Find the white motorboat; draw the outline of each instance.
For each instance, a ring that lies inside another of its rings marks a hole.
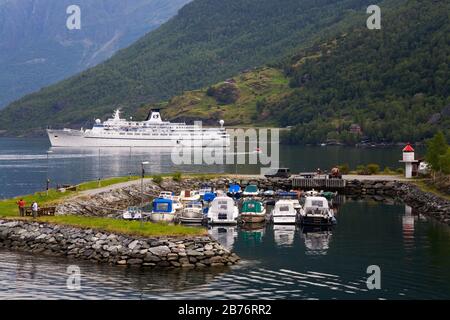
[[[138,220],[142,219],[142,212],[139,208],[135,207],[128,207],[127,210],[124,211],[122,217],[126,220]]]
[[[235,204],[233,199],[227,196],[217,196],[211,203],[208,213],[207,217],[210,224],[237,224],[237,220],[239,213],[238,207]]]
[[[201,202],[191,202],[186,204],[181,213],[180,220],[181,223],[189,224],[190,223],[198,224],[202,223],[204,219],[203,210],[203,206]]]
[[[277,201],[271,213],[271,219],[274,224],[296,224],[298,220],[298,213],[294,206],[293,200],[282,199]]]
[[[158,197],[159,198],[171,199],[173,197],[173,193],[170,191],[161,191]]]
[[[254,196],[258,196],[259,194],[259,190],[257,186],[255,185],[247,185],[242,194],[244,196],[249,197]]]
[[[179,197],[180,197],[180,201],[185,202],[199,201],[200,199],[200,194],[198,190],[182,190]]]
[[[159,198],[158,198],[153,201],[152,205],[151,220],[154,222],[173,222],[175,217],[175,213],[176,213],[175,209],[173,206],[173,202],[171,199]]]
[[[316,226],[327,226],[332,225],[336,223],[333,210],[329,206],[328,200],[324,197],[316,196],[314,197],[306,197],[304,206],[300,213],[300,220],[301,224],[305,225]]]

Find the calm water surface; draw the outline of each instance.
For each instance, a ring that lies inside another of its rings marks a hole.
[[[390,205],[366,201],[348,201],[341,205],[337,218],[339,224],[331,230],[303,230],[298,227],[282,226],[257,226],[252,230],[244,230],[238,227],[214,228],[209,231],[213,237],[236,252],[244,260],[237,266],[224,270],[155,271],[94,264],[87,262],[45,257],[0,250],[0,299],[190,299],[195,298],[222,299],[306,299],[450,299],[450,228],[411,213],[399,204]],[[140,161],[150,161],[146,171],[152,173],[183,172],[221,172],[258,173],[258,166],[172,166],[170,159],[170,150],[144,149],[54,149],[47,162],[48,143],[46,139],[0,139],[0,199],[43,190],[48,175],[54,184],[74,183],[106,177],[138,173]],[[361,149],[341,147],[305,147],[281,146],[281,166],[290,167],[294,172],[328,168],[338,163],[348,163],[352,166],[374,162],[384,166],[397,167],[400,152],[397,148],[381,149]],[[67,267],[73,264],[79,265],[82,274],[80,291],[66,290]],[[366,270],[369,265],[378,265],[381,269],[381,290],[368,290],[366,284],[367,275]]]
[[[95,180],[101,177],[123,176],[130,173],[139,174],[141,161],[149,161],[150,165],[146,166],[147,173],[194,172],[245,173],[259,173],[259,165],[182,165],[176,166],[171,162],[171,149],[139,148],[92,148],[84,149],[62,148],[51,148],[47,139],[9,139],[1,138],[0,144],[0,199],[20,195],[28,194],[45,189],[47,175],[52,182],[53,187],[57,184],[69,184]],[[387,166],[394,168],[399,166],[398,161],[401,155],[401,148],[365,149],[359,148],[331,146],[327,147],[282,146],[280,148],[280,166],[290,167],[293,172],[316,170],[317,168],[328,169],[337,164],[347,163],[353,168],[360,164],[377,163],[383,168]],[[46,159],[48,150],[53,151]]]
[[[347,202],[341,206],[338,215],[338,225],[329,231],[305,231],[298,227],[262,226],[250,231],[232,227],[210,229],[210,233],[226,246],[233,249],[243,260],[241,264],[228,270],[154,271],[101,265],[58,258],[41,257],[0,250],[0,299],[44,299],[116,299],[257,299],[261,298],[274,299],[450,299],[450,229],[418,215],[406,213],[404,205],[389,205],[367,202]],[[81,291],[66,290],[67,267],[76,263],[81,269]],[[368,290],[366,284],[366,268],[370,265],[378,265],[381,269],[381,290]]]

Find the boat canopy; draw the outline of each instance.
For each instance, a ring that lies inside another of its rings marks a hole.
[[[153,201],[153,212],[155,213],[159,213],[172,212],[173,202],[171,199],[159,198],[158,198]]]
[[[305,205],[304,206],[305,208],[309,207],[322,208],[329,208],[328,204],[328,200],[324,197],[307,197],[305,201]]]
[[[204,201],[209,202],[213,201],[216,197],[216,194],[212,192],[208,192],[204,194],[203,199]]]
[[[229,193],[237,193],[241,192],[241,187],[239,185],[235,184],[231,184],[229,187]]]
[[[216,197],[211,204],[210,211],[219,212],[228,212],[233,213],[235,204],[232,198],[225,196],[219,196],[221,197]]]
[[[262,203],[258,201],[254,200],[250,200],[248,201],[244,201],[243,205],[242,206],[242,213],[248,213],[246,212],[254,213],[252,212],[258,213],[263,211],[262,208]]]
[[[245,188],[244,192],[246,192],[253,193],[258,192],[258,187],[255,185],[249,185]]]
[[[296,198],[294,199],[298,198],[298,194],[295,192],[279,192],[276,194],[280,197],[285,198]]]

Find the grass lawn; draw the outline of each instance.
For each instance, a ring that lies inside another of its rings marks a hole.
[[[88,228],[97,230],[121,234],[143,236],[149,237],[152,236],[184,236],[207,235],[207,231],[203,228],[199,227],[190,227],[179,225],[171,225],[160,223],[143,222],[142,224],[138,221],[130,221],[108,218],[77,216],[72,216],[63,216],[41,217],[37,218],[36,221],[54,224],[84,228]],[[23,218],[15,217],[14,220],[22,220],[33,221],[33,219],[28,217]]]

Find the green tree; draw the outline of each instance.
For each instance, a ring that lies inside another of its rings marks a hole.
[[[449,146],[446,153],[440,156],[440,161],[441,169],[444,174],[450,174],[450,148]]]
[[[430,164],[431,168],[436,172],[441,172],[442,170],[443,159],[448,152],[449,147],[442,131],[437,132],[432,138],[427,141],[426,161]]]

